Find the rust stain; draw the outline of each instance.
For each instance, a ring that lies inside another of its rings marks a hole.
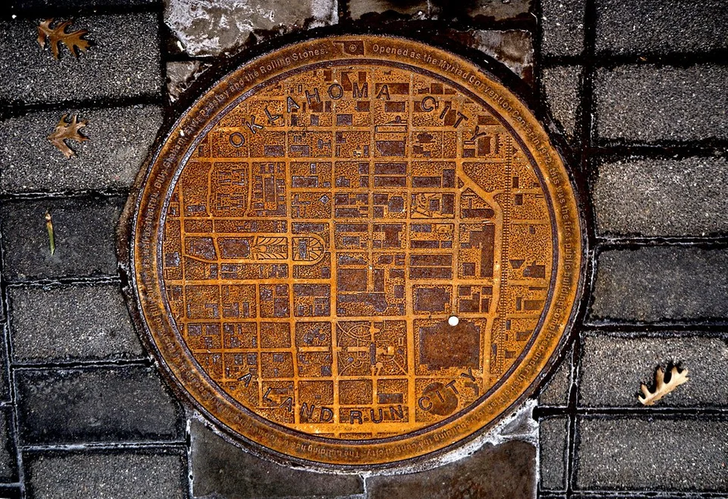
[[[525,396],[558,349],[573,309],[580,277],[581,223],[572,187],[562,161],[540,124],[516,97],[469,62],[435,48],[396,38],[349,36],[308,41],[279,50],[239,68],[187,112],[155,158],[139,197],[133,253],[138,296],[151,340],[168,371],[203,411],[248,440],[299,459],[339,465],[370,465],[416,458],[441,449],[492,424],[517,400]]]

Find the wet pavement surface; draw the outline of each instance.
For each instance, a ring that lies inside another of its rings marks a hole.
[[[319,497],[568,498],[595,497],[724,497],[728,484],[727,458],[728,288],[725,167],[728,138],[726,64],[728,15],[720,2],[627,2],[622,0],[421,2],[307,0],[290,9],[280,1],[239,2],[74,0],[68,2],[11,0],[0,22],[0,65],[7,77],[0,82],[0,222],[1,250],[0,497],[227,498]],[[123,302],[116,246],[117,224],[130,189],[166,117],[168,124],[236,51],[292,40],[301,30],[329,29],[328,34],[365,27],[474,50],[503,62],[515,72],[566,138],[590,222],[589,280],[571,344],[538,396],[504,427],[425,467],[331,474],[262,458],[231,443],[172,392],[137,336]],[[77,58],[62,44],[59,61],[37,44],[37,24],[47,18],[74,21],[69,30],[85,29],[92,45]],[[637,400],[641,382],[653,387],[656,367],[672,363],[690,370],[690,380],[650,408]],[[68,159],[46,139],[65,114],[89,121],[80,132],[91,140],[66,142],[78,157]],[[52,214],[56,251],[51,255],[45,212]]]

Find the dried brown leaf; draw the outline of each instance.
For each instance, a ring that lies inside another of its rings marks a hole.
[[[74,140],[78,142],[90,140],[79,133],[79,129],[87,125],[87,120],[78,121],[77,115],[74,115],[70,122],[66,119],[68,115],[65,113],[56,126],[55,130],[48,136],[48,140],[69,158],[69,159],[77,154],[63,141],[68,140]]]
[[[37,40],[41,48],[45,48],[46,43],[50,44],[50,49],[55,59],[59,59],[60,51],[59,44],[63,43],[75,57],[78,57],[78,51],[83,52],[87,50],[90,44],[88,40],[81,38],[88,33],[86,30],[79,30],[71,32],[66,32],[66,30],[72,23],[72,21],[65,21],[53,27],[54,19],[48,19],[39,23],[38,30],[38,36]]]
[[[657,369],[655,376],[655,390],[651,393],[645,384],[640,385],[643,395],[638,396],[641,403],[646,406],[653,405],[663,397],[674,390],[678,386],[688,381],[688,370],[686,369],[679,371],[677,367],[673,367],[671,371],[670,381],[666,383],[664,382],[665,373],[661,367]]]

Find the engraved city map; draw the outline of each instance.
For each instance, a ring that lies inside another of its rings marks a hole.
[[[307,68],[267,82],[225,112],[195,145],[174,186],[165,209],[162,242],[162,277],[171,316],[187,348],[206,375],[235,401],[266,420],[306,434],[345,440],[379,439],[405,434],[434,424],[468,408],[496,384],[525,353],[545,310],[554,273],[554,228],[543,181],[520,141],[493,108],[465,94],[458,85],[445,77],[392,64],[353,60]]]

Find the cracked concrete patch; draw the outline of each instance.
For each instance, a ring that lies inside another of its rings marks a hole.
[[[166,0],[165,5],[164,18],[166,24],[177,38],[182,49],[190,56],[214,56],[235,51],[243,45],[256,31],[285,30],[299,28],[317,27],[338,23],[337,4],[336,0],[309,0],[301,2],[290,2],[286,0],[221,0],[214,3],[203,0]]]

